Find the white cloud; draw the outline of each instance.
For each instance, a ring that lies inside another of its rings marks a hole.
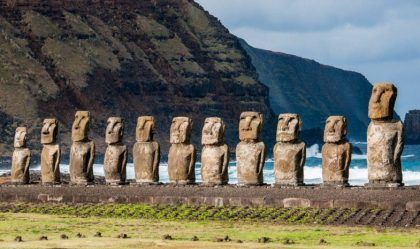
[[[420,102],[413,93],[420,91],[420,1],[364,0],[265,0],[197,0],[200,4],[212,14],[219,18],[225,26],[229,28],[232,33],[246,40],[252,45],[256,47],[293,54],[303,57],[314,59],[322,63],[357,71],[365,74],[372,83],[381,80],[393,81],[400,89],[400,95],[396,110],[402,115],[409,109],[420,108]]]

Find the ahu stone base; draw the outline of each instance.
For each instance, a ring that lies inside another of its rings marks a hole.
[[[97,185],[85,186],[59,185],[45,186],[37,184],[28,185],[0,185],[0,202],[34,202],[69,203],[73,204],[82,203],[140,203],[156,205],[179,205],[184,204],[194,206],[204,205],[211,206],[267,207],[274,207],[278,208],[289,207],[340,208],[372,208],[415,211],[420,211],[420,186],[393,188],[372,189],[360,187],[336,188],[324,188],[320,186],[311,186],[287,188],[282,188],[267,186],[240,187],[233,185],[210,187],[195,185],[180,186],[176,185],[123,185],[115,186]]]

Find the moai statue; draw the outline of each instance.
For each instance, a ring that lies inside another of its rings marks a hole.
[[[397,187],[403,185],[402,180],[401,157],[404,145],[403,138],[403,125],[401,121],[393,120],[394,105],[397,97],[397,89],[393,84],[385,83],[375,84],[373,88],[369,104],[369,117],[371,120],[367,132],[367,158],[368,176],[369,182],[366,186],[379,187]]]
[[[201,171],[202,183],[205,185],[220,185],[228,183],[228,167],[229,155],[228,146],[223,142],[225,126],[221,118],[215,117],[210,117],[206,118],[202,132],[202,143],[203,147],[201,155]]]
[[[18,127],[16,130],[14,140],[14,146],[15,150],[14,150],[12,158],[11,177],[11,182],[14,184],[29,184],[29,169],[31,157],[31,152],[26,146],[26,141],[27,127]]]
[[[105,140],[108,145],[104,157],[104,170],[106,183],[112,185],[120,185],[125,183],[126,179],[127,150],[126,146],[122,142],[124,127],[123,119],[119,117],[110,117],[107,122],[107,126],[106,131]]]
[[[326,186],[339,186],[343,187],[348,186],[349,170],[351,159],[351,145],[345,138],[347,131],[347,122],[345,117],[341,116],[330,116],[326,122],[324,133],[324,144],[322,148],[322,170],[323,184]]]
[[[239,136],[240,142],[236,148],[237,172],[238,185],[259,185],[263,184],[263,170],[265,159],[265,144],[259,141],[259,138],[263,122],[263,117],[261,113],[255,112],[243,112],[240,117],[239,130]]]
[[[87,111],[77,111],[75,115],[75,119],[72,128],[72,144],[70,154],[70,161],[69,165],[70,169],[70,180],[72,184],[89,184],[93,183],[94,179],[93,170],[93,165],[95,153],[95,149],[94,142],[89,139],[88,135],[90,119],[90,113]]]
[[[295,114],[280,114],[278,118],[278,122],[276,136],[277,143],[274,147],[274,166],[275,184],[281,186],[300,186],[304,184],[303,179],[304,166],[306,158],[306,146],[304,142],[299,140],[298,136],[301,125],[301,121],[299,115]]]
[[[56,138],[58,130],[58,123],[56,119],[44,119],[42,128],[41,133],[41,143],[43,144],[43,148],[41,154],[41,180],[43,184],[59,184],[61,180],[59,163],[60,165],[61,152],[59,144],[56,143]]]
[[[154,117],[150,116],[143,116],[138,118],[137,122],[136,133],[136,142],[133,148],[133,157],[135,173],[135,177],[136,183],[143,184],[157,184],[159,181],[159,172],[160,152],[160,148],[159,144],[155,141],[153,141],[153,137],[155,130],[155,121]]]
[[[177,184],[191,184],[195,183],[195,165],[196,153],[194,145],[190,144],[190,138],[192,127],[192,120],[187,117],[175,117],[172,122],[171,126],[170,135],[170,141],[171,145],[168,156],[168,166],[169,182]]]

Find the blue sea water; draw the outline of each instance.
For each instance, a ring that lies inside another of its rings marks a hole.
[[[420,145],[406,145],[402,157],[403,179],[405,185],[420,185]],[[320,146],[315,144],[307,148],[307,157],[304,172],[304,181],[308,184],[316,184],[322,182],[322,175]],[[352,145],[360,148],[363,154],[359,155],[353,154],[350,168],[349,181],[351,185],[362,185],[368,182],[367,175],[366,148],[366,143],[356,142]],[[274,183],[274,178],[273,159],[269,157],[266,161],[263,172],[264,176],[264,182],[270,184]],[[229,164],[229,183],[233,184],[237,182],[236,175],[236,162],[232,160]],[[168,182],[168,176],[167,163],[161,162],[159,169],[160,181],[164,183]],[[104,176],[103,165],[101,164],[94,164],[94,175]],[[132,163],[128,163],[127,168],[127,179],[134,179],[134,167]],[[196,176],[197,182],[201,182],[200,168],[201,164],[197,161],[196,166]],[[70,172],[68,164],[60,164],[61,172],[66,173]],[[7,168],[0,169],[0,174],[11,170]],[[35,167],[31,167],[31,170],[40,170],[40,166],[36,165]]]

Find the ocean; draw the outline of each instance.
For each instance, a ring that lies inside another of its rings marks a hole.
[[[420,145],[406,145],[402,156],[403,182],[407,185],[420,185]],[[322,182],[322,175],[321,160],[320,145],[315,144],[307,148],[307,157],[304,172],[304,182],[308,184],[317,184]],[[363,154],[353,154],[350,168],[349,179],[349,183],[352,185],[362,185],[368,182],[367,175],[366,148],[366,143],[360,142],[354,142],[352,146],[357,146],[361,150]],[[268,158],[265,163],[263,172],[264,176],[264,182],[268,184],[274,183],[273,158]],[[168,176],[167,163],[163,161],[160,165],[159,170],[160,181],[164,183],[168,183]],[[229,183],[233,184],[237,182],[236,173],[236,161],[230,161],[229,166]],[[132,162],[127,164],[127,179],[134,179],[134,167]],[[103,165],[101,164],[94,164],[94,175],[104,176]],[[201,182],[200,168],[201,164],[197,161],[196,166],[196,178],[197,182]],[[60,169],[62,173],[69,173],[69,164],[61,164]],[[10,171],[10,168],[3,166],[0,170],[0,174],[6,173]],[[31,166],[31,170],[40,171],[40,165]]]

